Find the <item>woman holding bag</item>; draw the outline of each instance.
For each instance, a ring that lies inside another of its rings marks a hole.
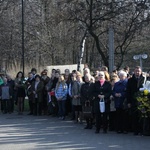
[[[109,81],[106,81],[105,76],[105,75],[104,71],[100,71],[98,77],[99,75],[99,81],[96,81],[93,85],[92,91],[92,95],[94,98],[94,111],[96,122],[96,129],[95,133],[99,133],[101,125],[102,127],[103,125],[103,132],[106,133],[107,133],[108,122],[107,120],[108,114],[110,110],[110,100],[109,98],[111,94],[111,85]],[[101,109],[103,108],[104,110]]]
[[[93,84],[92,82],[91,84],[90,78],[91,80],[91,75],[89,74],[87,74],[83,77],[85,77],[84,80],[85,78],[85,82],[86,83],[82,84],[80,94],[81,98],[81,102],[83,109],[83,111],[84,111],[84,107],[88,106],[92,106],[90,107],[93,108],[91,96],[91,92],[90,91]],[[83,113],[83,115],[86,121],[86,125],[84,129],[92,129],[93,117],[92,112],[93,114],[92,110],[92,108],[90,113],[89,111],[90,115],[88,116],[84,115],[84,112]]]

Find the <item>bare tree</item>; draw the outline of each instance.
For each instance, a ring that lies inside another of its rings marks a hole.
[[[120,67],[124,59],[125,54],[128,52],[128,47],[137,34],[142,30],[144,26],[148,25],[149,21],[149,13],[148,8],[147,1],[136,1],[132,2],[127,0],[122,1],[118,1],[112,0],[114,1],[105,0],[101,1],[87,0],[83,1],[71,0],[67,2],[67,8],[68,14],[70,14],[68,18],[71,20],[78,22],[79,26],[81,21],[95,41],[97,49],[103,61],[104,65],[108,66],[108,41],[106,38],[108,33],[108,28],[113,25],[113,26],[115,30],[115,56],[120,59],[119,60],[116,64],[119,68]]]
[[[83,59],[83,62],[90,62],[91,66],[95,67],[98,65],[108,65],[108,60],[109,56],[108,51],[108,30],[110,26],[113,26],[115,33],[115,65],[119,68],[122,64],[127,59],[126,55],[132,53],[137,45],[148,50],[148,42],[144,40],[143,34],[147,37],[146,40],[149,40],[149,4],[148,0],[128,1],[130,0],[51,0],[25,0],[24,3],[25,10],[24,14],[25,20],[24,28],[25,34],[25,70],[26,72],[32,67],[40,68],[49,65],[56,65],[77,63],[79,60],[79,55],[81,48],[81,41],[86,30],[88,34],[85,45],[85,51]],[[1,41],[0,49],[2,61],[6,63],[0,63],[1,67],[5,64],[5,68],[12,69],[17,71],[21,69],[22,56],[21,43],[21,0],[0,0],[0,43]],[[138,40],[143,38],[142,42]]]

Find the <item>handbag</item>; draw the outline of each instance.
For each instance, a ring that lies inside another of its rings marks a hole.
[[[101,100],[100,98],[99,105],[101,114],[102,113],[106,112],[105,111],[105,102],[103,97]]]
[[[85,100],[85,104],[82,108],[83,116],[85,118],[92,118],[92,106],[90,105],[90,101],[88,99],[86,102]]]

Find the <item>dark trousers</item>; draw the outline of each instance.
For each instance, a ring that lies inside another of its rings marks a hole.
[[[111,111],[109,114],[109,130],[111,131],[115,131],[116,129],[116,120],[115,122],[116,116],[116,111]]]
[[[28,103],[29,101],[29,105],[30,113],[33,114],[33,104],[32,100],[29,99]]]
[[[75,109],[74,105],[71,104],[71,114],[73,121],[75,118]]]
[[[33,114],[33,106],[34,108],[33,103],[33,96],[31,94],[29,97],[28,95],[29,103],[29,109],[31,114]]]
[[[137,109],[138,108],[132,108],[132,127],[134,134],[142,133],[142,120],[140,119],[140,115]]]
[[[72,108],[71,99],[68,94],[66,101],[66,114],[67,116],[70,112],[71,114],[72,109],[71,106]]]
[[[129,114],[129,110],[127,108],[125,111],[124,109],[123,119],[124,117],[123,126],[123,130],[127,132],[131,131],[131,127],[130,126],[131,122],[131,118]]]
[[[48,104],[48,114],[50,115],[57,116],[58,114],[58,103],[59,102],[55,101],[55,98],[51,100]]]
[[[93,119],[94,118],[86,118],[86,121],[87,127],[91,127],[92,129]]]
[[[37,101],[39,100],[36,98],[35,99],[35,103],[33,103],[33,107],[34,115],[42,115],[42,103]]]
[[[5,113],[9,112],[10,114],[11,110],[11,103],[10,99],[3,99],[2,101],[3,109],[3,113]]]
[[[123,132],[123,127],[124,117],[123,119],[124,115],[124,110],[121,108],[116,108],[116,131],[118,132],[119,131]]]
[[[64,117],[66,113],[66,101],[64,100],[60,100],[62,101],[58,101],[58,106],[59,110],[58,114],[60,117]]]
[[[14,110],[14,99],[12,97],[10,100],[10,111],[13,112]]]
[[[48,110],[48,104],[47,106],[48,102],[48,98],[47,93],[43,95],[42,109],[45,116],[47,114]]]
[[[107,131],[108,126],[108,122],[107,117],[108,117],[108,113],[104,112],[105,113],[101,113],[95,114],[96,124],[96,130],[99,131],[102,125],[104,131]]]

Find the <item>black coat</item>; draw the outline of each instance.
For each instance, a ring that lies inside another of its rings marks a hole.
[[[85,105],[85,101],[89,100],[92,106],[92,99],[91,90],[93,83],[87,82],[86,82],[82,84],[80,92],[81,100],[81,104],[84,105]]]
[[[34,81],[35,83],[35,78],[28,78],[26,82],[25,81],[26,87],[26,95],[28,96],[29,100],[31,100],[32,102],[33,98],[33,95],[31,86]]]
[[[141,75],[139,79],[137,80],[135,76],[134,74],[132,77],[128,79],[127,88],[127,103],[130,103],[132,108],[137,107],[137,104],[136,95],[139,90],[139,89],[143,87],[144,79],[145,78]]]
[[[105,112],[109,112],[110,110],[110,97],[112,90],[112,88],[110,82],[106,81],[104,83],[101,87],[101,85],[99,81],[98,81],[94,83],[92,87],[92,94],[94,101],[94,113],[99,114],[100,112],[99,103],[100,99],[99,99],[98,95],[104,95],[105,105]]]
[[[32,94],[34,90],[36,92],[38,101],[38,103],[43,101],[43,89],[44,85],[42,81],[41,80],[37,86],[37,89],[35,90],[35,85],[36,81],[34,81],[31,86],[31,88]],[[34,93],[33,99],[33,103],[35,103],[35,95]]]

